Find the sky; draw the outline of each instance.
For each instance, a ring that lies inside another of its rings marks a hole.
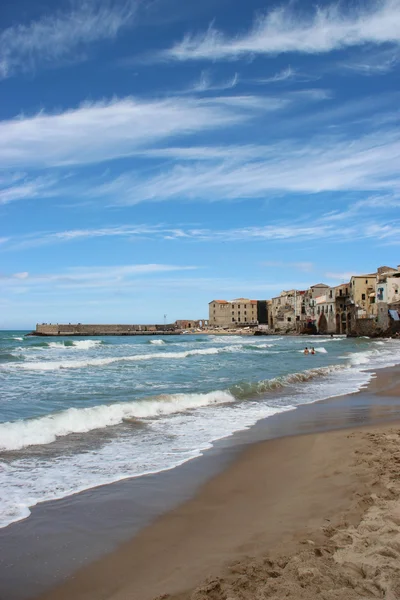
[[[208,302],[216,298],[270,298],[290,288],[304,289],[319,282],[337,286],[353,274],[375,271],[379,265],[397,266],[400,262],[400,0],[330,2],[235,0],[1,0],[0,13],[0,329],[32,329],[37,322],[145,323],[208,318]]]

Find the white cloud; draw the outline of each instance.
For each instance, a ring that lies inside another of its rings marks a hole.
[[[356,272],[342,272],[338,273],[334,272],[327,272],[326,274],[325,272],[325,277],[332,280],[335,280],[343,282],[349,282],[351,278],[355,273]]]
[[[338,64],[339,69],[351,75],[355,73],[366,76],[371,76],[384,75],[394,70],[400,61],[400,51],[397,47],[380,51],[359,53],[355,56],[349,58],[349,59]]]
[[[143,237],[182,242],[251,242],[255,241],[266,242],[308,241],[321,239],[331,242],[353,241],[364,239],[368,239],[386,243],[400,239],[400,220],[389,218],[379,220],[368,215],[359,218],[339,227],[336,222],[330,222],[324,216],[318,217],[316,213],[311,224],[302,219],[295,218],[286,222],[272,221],[267,225],[261,225],[227,229],[213,229],[201,227],[175,226],[166,224],[150,225],[124,225],[111,227],[79,229],[54,232],[41,232],[9,239],[8,249],[20,249],[38,246],[108,237],[119,238],[132,238]],[[169,270],[170,266],[151,265],[139,266],[135,265],[126,267],[99,268],[106,278],[117,274],[138,272],[142,269]],[[293,268],[306,272],[312,271],[314,266],[312,262],[271,260],[261,262],[263,266],[275,268]],[[71,271],[75,277],[79,276],[80,271],[76,269]],[[96,274],[99,270],[93,270]]]
[[[258,19],[250,31],[241,35],[228,36],[211,26],[206,32],[198,35],[186,35],[182,42],[161,53],[161,58],[169,60],[203,60],[236,59],[249,54],[277,54],[291,52],[318,54],[366,44],[400,43],[400,5],[399,0],[382,0],[378,2],[370,2],[369,7],[362,3],[360,8],[340,11],[336,3],[323,8],[319,6],[313,13],[297,12],[293,9],[293,4],[274,9]]]
[[[184,93],[202,93],[212,91],[221,91],[234,88],[239,82],[239,77],[236,72],[233,77],[224,81],[217,82],[213,82],[212,78],[209,71],[202,71],[200,78],[189,87]]]
[[[225,156],[214,161],[200,159],[195,162],[176,164],[171,168],[160,169],[156,175],[147,178],[136,172],[125,173],[91,189],[88,193],[93,198],[104,198],[115,204],[135,204],[146,201],[159,201],[175,199],[186,200],[225,200],[259,198],[282,192],[317,193],[328,191],[353,191],[372,190],[390,192],[400,189],[400,177],[398,166],[400,159],[400,134],[396,130],[369,135],[353,140],[332,137],[314,138],[306,145],[293,141],[282,142],[269,146],[247,146],[242,157],[240,147],[226,147]],[[188,149],[188,156],[194,157],[194,149]],[[182,157],[186,150],[177,153]],[[211,156],[216,149],[210,148]],[[170,149],[171,158],[174,152]]]
[[[289,82],[293,81],[298,83],[302,82],[306,82],[313,81],[319,79],[319,75],[313,75],[304,73],[292,68],[289,64],[289,66],[269,77],[250,80],[251,83],[264,84],[276,83]]]
[[[82,0],[71,9],[67,11],[60,11],[43,17],[26,25],[21,24],[13,26],[0,32],[0,79],[8,77],[19,71],[27,71],[42,65],[58,64],[65,60],[82,60],[82,51],[95,42],[115,38],[121,29],[130,25],[134,16],[137,3],[133,0]]]
[[[311,262],[300,262],[270,261],[264,261],[260,264],[263,266],[275,268],[288,268],[302,271],[307,272],[311,272],[314,268],[314,264]]]
[[[48,197],[57,194],[56,188],[57,180],[50,177],[44,177],[30,178],[19,176],[16,182],[0,189],[0,205],[9,203],[18,200]]]
[[[42,286],[48,284],[59,287],[109,287],[115,284],[119,285],[139,276],[157,274],[165,274],[178,271],[189,271],[199,268],[194,266],[187,266],[163,264],[137,264],[133,265],[128,265],[85,267],[79,267],[69,268],[60,273],[29,274],[28,272],[15,273],[8,276],[1,276],[2,285],[6,285],[12,288],[21,284],[26,288],[37,285]]]
[[[55,114],[40,113],[34,116],[0,121],[0,163],[3,168],[60,166],[92,163],[131,155],[149,144],[174,136],[192,134],[204,130],[220,128],[253,118],[262,112],[279,110],[287,105],[287,100],[252,96],[228,96],[203,99],[189,97],[146,101],[128,97],[107,102],[87,103],[78,108]]]

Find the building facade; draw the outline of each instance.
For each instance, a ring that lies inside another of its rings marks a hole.
[[[350,319],[349,302],[350,297],[349,293],[350,289],[350,282],[336,286],[335,291],[335,330],[336,334],[347,334],[349,327],[350,323]]]
[[[270,311],[268,316],[269,320],[269,326],[272,330],[290,332],[299,330],[301,320],[304,291],[292,290],[284,291],[278,296],[271,299]]]
[[[228,301],[226,300],[214,300],[209,303],[209,325],[216,327],[230,327],[256,325],[257,323],[257,300],[253,300],[246,298],[239,298],[237,299]]]
[[[376,285],[377,273],[372,273],[374,274],[356,275],[352,276],[350,282],[350,302],[353,307],[354,317],[355,319],[366,318],[373,318],[377,315],[376,296]]]

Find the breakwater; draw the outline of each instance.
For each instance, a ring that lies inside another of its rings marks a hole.
[[[138,325],[132,324],[128,325],[118,324],[82,324],[37,324],[35,330],[29,335],[46,336],[123,336],[148,335],[178,335],[182,332],[173,324],[161,325],[151,324],[153,325]]]

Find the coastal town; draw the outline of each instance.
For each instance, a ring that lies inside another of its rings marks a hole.
[[[396,268],[385,266],[379,267],[375,273],[354,274],[348,282],[332,287],[323,283],[318,283],[305,290],[294,289],[283,291],[277,296],[270,299],[253,299],[242,297],[231,300],[221,299],[214,299],[209,302],[208,319],[179,319],[172,323],[124,325],[118,324],[37,324],[35,331],[27,335],[60,336],[96,336],[173,335],[185,333],[241,334],[254,335],[283,334],[324,334],[374,337],[400,335],[400,265]]]
[[[333,287],[320,283],[311,286],[306,290],[293,290],[283,291],[277,296],[267,300],[257,300],[246,298],[231,300],[214,299],[209,304],[209,314],[208,327],[214,329],[256,328],[261,331],[276,333],[343,334],[356,336],[395,333],[400,330],[400,265],[396,268],[385,266],[380,267],[373,273],[353,275],[348,282]]]

